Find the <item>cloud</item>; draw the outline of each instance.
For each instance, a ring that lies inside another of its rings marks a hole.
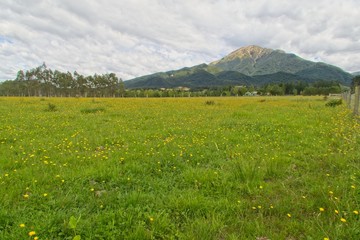
[[[50,68],[65,71],[77,71],[83,74],[114,72],[124,80],[150,73],[175,69],[213,61],[240,47],[253,44],[294,53],[309,59],[318,59],[351,71],[359,70],[360,28],[358,24],[358,0],[309,1],[267,0],[221,0],[217,1],[205,0],[162,1],[158,0],[126,0],[122,1],[110,0],[101,1],[89,0],[56,0],[52,1],[38,0],[6,0],[0,2],[0,55],[1,60],[0,71],[0,80],[15,78],[17,70],[36,67],[45,61]]]

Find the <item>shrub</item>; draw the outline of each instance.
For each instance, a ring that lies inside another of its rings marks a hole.
[[[333,99],[329,101],[325,104],[325,106],[330,107],[335,107],[342,104],[342,99]]]

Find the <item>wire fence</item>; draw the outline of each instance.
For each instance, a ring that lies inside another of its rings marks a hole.
[[[360,91],[360,86],[356,86],[355,89],[355,93],[353,94],[352,95],[350,91],[342,93],[342,98],[346,103],[348,108],[353,110],[354,115],[359,115],[359,109]]]

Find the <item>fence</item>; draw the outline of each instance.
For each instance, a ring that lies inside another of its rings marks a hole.
[[[347,92],[343,93],[342,96],[343,99],[346,103],[349,109],[353,109],[354,116],[355,115],[359,115],[359,109],[360,91],[360,86],[356,86],[355,89],[355,94],[351,94],[350,90],[349,92]]]

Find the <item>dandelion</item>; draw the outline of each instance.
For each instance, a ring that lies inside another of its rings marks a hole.
[[[29,199],[29,195],[28,194],[24,194],[23,197],[27,199],[28,197]]]
[[[354,210],[353,213],[357,215],[360,213],[356,210]]]
[[[22,222],[19,226],[19,227],[24,228],[25,226],[24,222],[23,224]]]
[[[331,195],[334,194],[333,191],[329,191],[330,196]]]
[[[291,218],[291,214],[288,213],[287,215],[290,219]]]
[[[93,192],[94,190],[94,188],[92,188],[89,190]]]
[[[260,185],[259,188],[262,189],[263,189],[263,186]]]
[[[357,188],[353,185],[350,187],[353,189]]]
[[[334,210],[335,213],[338,214],[339,214],[339,211],[338,210]]]
[[[321,207],[319,208],[320,212],[324,212],[325,210],[325,209]]]
[[[36,237],[34,237],[34,240],[38,240],[39,239],[36,235]]]
[[[36,232],[34,231],[30,231],[28,234],[30,237],[36,235]]]
[[[345,218],[341,218],[340,221],[344,223],[346,223],[346,219]]]
[[[153,219],[155,218],[151,217],[149,218],[150,222],[153,222],[155,220]]]
[[[44,193],[43,196],[46,197],[49,195],[46,193]]]
[[[331,240],[329,238],[325,237],[324,240]]]

